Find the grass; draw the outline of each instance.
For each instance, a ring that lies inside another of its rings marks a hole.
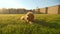
[[[43,14],[35,14],[35,19],[33,23],[34,24],[30,24],[22,20],[20,20],[20,17],[24,15],[25,14],[0,14],[0,34],[60,34],[60,15],[55,15],[57,14],[53,15]]]

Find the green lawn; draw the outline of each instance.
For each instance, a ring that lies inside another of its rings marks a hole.
[[[60,15],[55,15],[57,14],[54,15],[50,14],[52,15],[48,14],[50,15],[46,14],[35,14],[35,19],[33,23],[34,24],[30,24],[25,21],[21,20],[20,21],[20,17],[24,15],[25,14],[0,14],[0,34],[60,34]]]

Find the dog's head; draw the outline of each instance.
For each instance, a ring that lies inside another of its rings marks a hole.
[[[33,16],[33,12],[27,12],[27,14],[25,15],[29,16]]]

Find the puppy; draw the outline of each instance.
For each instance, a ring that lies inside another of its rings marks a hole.
[[[32,23],[34,20],[34,14],[32,12],[28,12],[26,15],[21,17],[21,20],[24,20],[31,24],[32,24]]]

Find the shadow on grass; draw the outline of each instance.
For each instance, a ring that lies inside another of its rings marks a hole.
[[[58,29],[60,29],[60,26],[57,22],[53,23],[48,22],[45,20],[41,20],[35,19],[34,22],[35,23],[43,26],[46,27]]]
[[[35,18],[34,23],[39,24],[44,26],[48,25],[47,24],[45,20],[40,20],[36,19]]]

